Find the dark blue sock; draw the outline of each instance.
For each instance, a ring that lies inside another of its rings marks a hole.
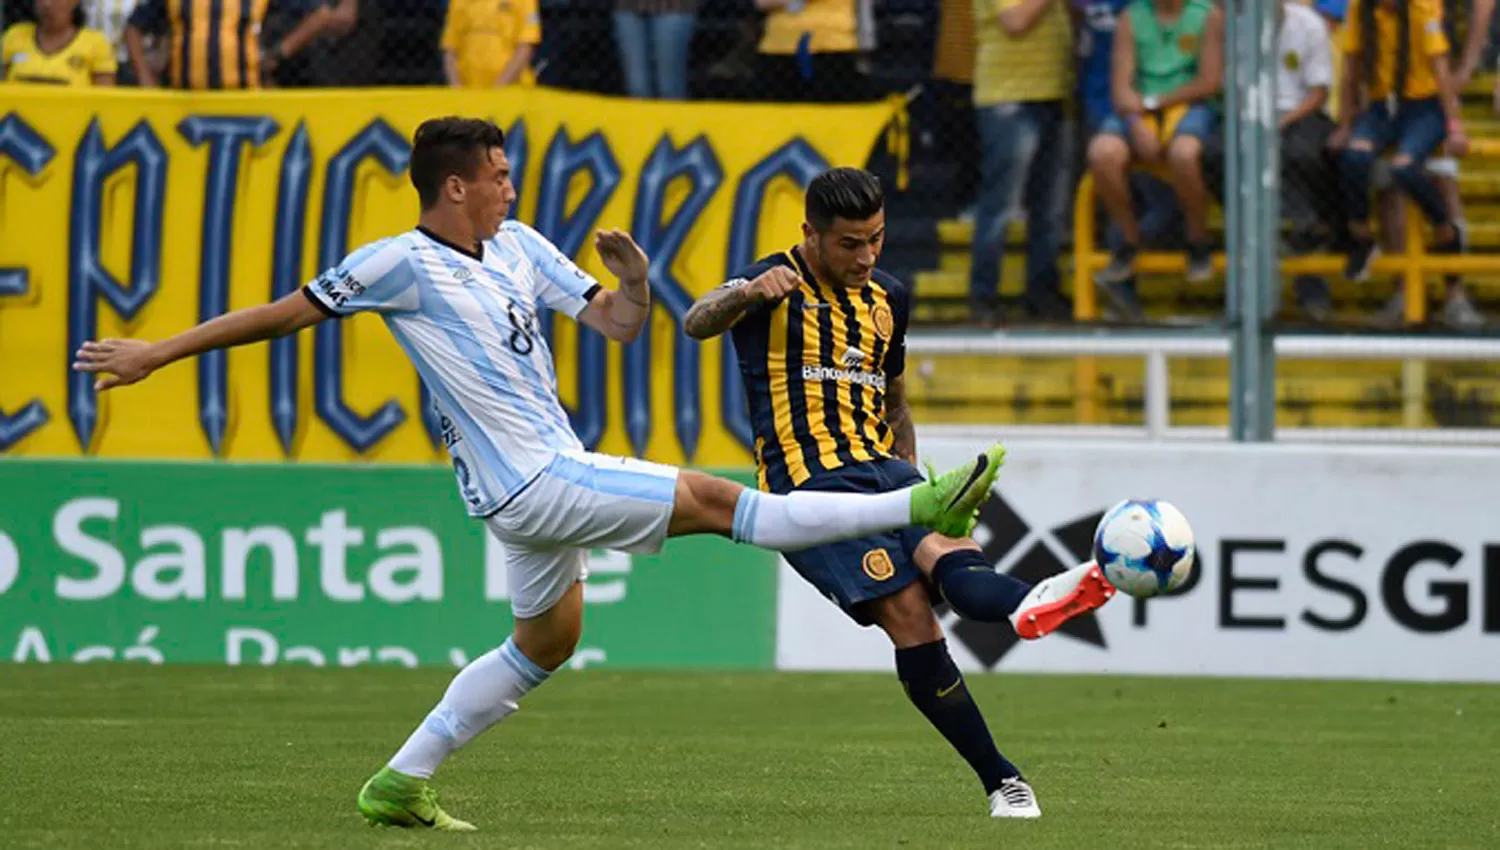
[[[982,622],[1003,622],[1012,614],[1032,588],[1030,584],[1005,574],[998,573],[985,561],[981,552],[971,549],[962,549],[947,553],[938,560],[932,572],[932,580],[950,606],[963,618]]]
[[[979,710],[969,693],[962,676],[947,651],[946,640],[895,650],[897,673],[910,700],[976,772],[987,794],[997,790],[1004,779],[1021,775],[1016,767],[999,753]]]

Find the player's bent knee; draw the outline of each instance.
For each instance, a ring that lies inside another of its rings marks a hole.
[[[874,621],[889,637],[896,648],[905,648],[934,642],[943,638],[942,631],[932,607],[925,585],[920,582],[914,582],[896,593],[870,602]]]
[[[581,639],[582,627],[582,583],[576,581],[557,603],[538,616],[515,619],[513,638],[517,648],[537,666],[549,671],[557,669],[571,657]]]
[[[981,547],[971,538],[953,538],[934,533],[923,538],[913,552],[913,560],[924,574],[930,574],[938,561],[946,555],[954,551],[967,550],[981,551]]]

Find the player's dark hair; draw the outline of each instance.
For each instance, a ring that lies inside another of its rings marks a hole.
[[[828,231],[836,217],[851,221],[862,221],[872,218],[884,208],[883,192],[878,178],[868,171],[857,168],[842,167],[827,171],[812,180],[806,192],[805,209],[806,220],[819,232]]]
[[[419,196],[422,209],[429,209],[436,204],[444,181],[453,174],[469,181],[476,176],[481,159],[493,148],[504,148],[504,132],[492,121],[451,116],[424,121],[416,130],[409,162],[409,177]]]

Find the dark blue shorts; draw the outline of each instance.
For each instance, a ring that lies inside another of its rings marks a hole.
[[[932,531],[913,526],[886,533],[787,553],[783,556],[800,575],[863,627],[874,624],[860,603],[894,594],[924,577],[912,558],[916,547]],[[889,492],[920,482],[922,477],[916,468],[904,461],[888,459],[854,465],[818,474],[796,489],[841,492]]]

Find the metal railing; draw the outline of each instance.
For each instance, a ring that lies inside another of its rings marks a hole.
[[[1228,358],[1231,339],[1221,330],[1208,329],[1170,333],[1092,332],[1037,332],[913,333],[907,343],[909,355],[952,355],[977,354],[1020,357],[1078,357],[1080,424],[1069,426],[1005,426],[1007,432],[1027,435],[1161,439],[1224,439],[1228,428],[1172,427],[1170,420],[1171,385],[1169,362],[1172,358]],[[1364,360],[1401,361],[1402,428],[1278,428],[1278,439],[1313,441],[1500,445],[1500,429],[1458,429],[1425,427],[1424,397],[1427,361],[1500,360],[1500,339],[1452,339],[1411,336],[1359,336],[1285,335],[1275,338],[1274,349],[1277,360]],[[1145,360],[1143,425],[1139,426],[1096,425],[1093,409],[1093,357],[1138,357]],[[967,433],[969,426],[928,426],[958,434]]]

